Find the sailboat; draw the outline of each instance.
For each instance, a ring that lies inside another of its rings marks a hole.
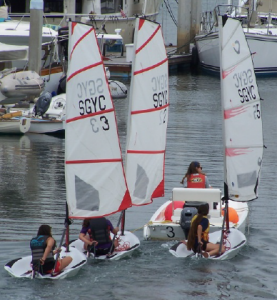
[[[120,212],[132,206],[130,194],[128,189],[124,171],[122,154],[119,139],[115,111],[101,54],[97,41],[95,30],[92,26],[73,22],[70,25],[69,48],[70,59],[67,79],[66,132],[65,140],[67,197],[69,210],[69,215],[71,219],[99,218]],[[122,251],[115,250],[110,256],[103,255],[94,257],[98,259],[116,259],[128,255],[140,245],[139,239],[129,231],[120,232],[120,242],[119,247]],[[69,244],[83,252],[83,243],[80,239]],[[122,248],[127,243],[128,247]]]
[[[75,112],[67,112],[68,124],[71,119],[83,122],[83,132],[86,143],[82,142],[85,152],[79,151],[73,155],[74,148],[70,147],[73,162],[68,161],[67,165],[72,167],[72,171],[69,179],[72,183],[73,190],[68,192],[75,197],[77,184],[81,184],[79,188],[85,196],[78,200],[73,199],[69,206],[77,218],[88,218],[108,215],[119,211],[123,211],[129,207],[150,204],[154,198],[162,196],[164,192],[164,170],[166,135],[169,102],[168,95],[168,62],[160,24],[137,18],[134,48],[133,70],[129,100],[129,107],[127,131],[126,162],[125,168],[126,172],[126,182],[118,140],[113,107],[108,88],[103,85],[101,97],[95,94],[94,99],[100,99],[99,106],[94,106],[94,111],[90,113],[92,121],[87,121],[90,116],[86,114],[79,116],[80,110],[75,104]],[[97,56],[86,64],[91,65],[90,72],[95,75],[88,78],[96,78],[100,82],[100,76],[105,76],[101,59],[97,50]],[[139,246],[139,240],[132,234],[124,229],[124,221],[121,228],[125,235],[120,235],[121,244],[129,243],[131,251]],[[130,253],[129,248],[120,252],[116,249],[111,256],[96,256],[97,259],[118,259]],[[79,133],[77,138],[73,130],[67,130],[73,137],[76,150],[81,138]],[[82,250],[84,242],[77,240],[70,244]],[[77,23],[73,31],[82,26],[84,31],[81,35],[87,37],[86,31],[88,27]],[[81,72],[73,68],[71,71],[77,84],[82,81],[74,76]],[[78,64],[80,70],[89,68]],[[79,45],[81,45],[82,38],[79,38]],[[88,126],[90,130],[85,130],[85,126]],[[88,133],[93,136],[88,139]],[[90,146],[90,140],[95,141]],[[105,102],[105,109],[101,109]],[[113,140],[111,134],[115,135]],[[89,172],[91,176],[87,179]],[[90,38],[94,38],[93,33]],[[74,44],[70,47],[74,49]],[[92,42],[96,45],[96,41]]]
[[[221,95],[223,122],[224,166],[224,194],[223,199],[225,203],[225,211],[222,229],[210,234],[209,241],[213,243],[225,243],[226,250],[223,254],[216,257],[211,257],[211,259],[222,260],[229,259],[235,256],[246,243],[246,238],[244,234],[238,230],[229,226],[228,205],[230,201],[240,201],[246,203],[258,197],[258,187],[263,155],[263,137],[261,111],[261,102],[256,81],[251,54],[243,31],[240,22],[236,20],[227,18],[227,20],[220,17],[219,22],[220,51],[221,55]],[[190,251],[188,251],[182,242],[173,246],[169,251],[177,257],[186,257],[194,254]]]

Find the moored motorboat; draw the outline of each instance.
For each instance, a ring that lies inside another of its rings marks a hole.
[[[269,9],[267,13],[259,11],[260,1],[251,1],[252,7],[248,8],[246,13],[242,14],[242,9],[245,10],[245,6],[223,5],[219,5],[214,9],[214,13],[205,13],[205,17],[203,17],[202,28],[201,32],[195,36],[195,40],[200,64],[203,69],[212,73],[219,73],[220,69],[219,37],[217,25],[217,17],[225,15],[225,17],[240,19],[243,25],[243,29],[252,55],[255,73],[257,75],[277,75],[277,59],[275,54],[277,50],[277,28],[275,24],[277,17],[276,18],[277,9],[276,5]],[[207,16],[214,16],[211,18],[207,18]]]
[[[1,116],[0,117],[0,134],[23,134],[29,131],[31,124],[31,122],[29,118],[23,117],[18,118],[18,116],[20,116],[23,114],[20,112],[17,112],[13,113],[7,113]]]
[[[145,240],[181,240],[186,238],[184,223],[186,219],[185,215],[188,214],[187,219],[189,222],[193,216],[191,213],[192,211],[196,212],[198,210],[193,210],[190,208],[197,208],[202,203],[208,203],[210,208],[209,218],[210,222],[210,231],[213,232],[218,230],[222,227],[223,217],[223,208],[220,189],[200,189],[174,188],[172,191],[172,200],[168,200],[162,205],[158,209],[153,215],[148,223],[143,227],[143,235]],[[237,228],[244,234],[248,216],[248,207],[247,203],[229,201],[230,227]]]

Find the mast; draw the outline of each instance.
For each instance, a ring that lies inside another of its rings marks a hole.
[[[223,170],[224,176],[224,194],[223,199],[225,203],[225,208],[224,217],[226,224],[226,229],[229,230],[229,224],[228,205],[229,195],[227,181],[227,177],[226,156],[226,140],[225,131],[224,110],[224,97],[223,80],[222,75],[223,71],[222,64],[222,48],[224,47],[223,42],[223,27],[225,22],[224,21],[222,17],[223,16],[218,16],[219,28],[219,42],[220,52],[219,50],[220,56],[220,77],[221,93],[221,97],[222,119],[222,129],[223,151],[223,158],[224,172]],[[224,229],[224,225],[223,223],[222,232]],[[222,236],[223,238],[223,233]]]

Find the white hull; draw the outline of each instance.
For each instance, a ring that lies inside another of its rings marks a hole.
[[[0,22],[0,38],[1,42],[6,44],[13,45],[29,46],[30,23],[25,21],[11,20],[12,21]],[[51,42],[57,34],[57,31],[50,29],[52,28],[43,27],[42,32],[42,43]]]
[[[127,87],[121,82],[114,80],[108,80],[109,86],[111,93],[111,95],[113,99],[122,99],[127,97]]]
[[[160,240],[180,240],[185,239],[185,235],[183,230],[180,225],[181,208],[175,208],[170,220],[166,218],[165,214],[167,207],[171,205],[173,201],[167,201],[157,210],[151,218],[149,222],[144,226],[143,233],[144,239],[149,240],[149,239]],[[210,193],[213,189],[179,189],[184,191],[193,190],[196,195],[194,201],[200,201],[201,198],[203,202],[210,202],[210,210],[211,216],[209,217],[210,225],[210,232],[214,232],[222,228],[223,217],[220,213],[221,208],[220,203],[221,200],[217,198],[220,194],[214,195],[217,197],[213,200],[213,196],[208,200],[208,194],[206,198],[203,193],[209,192]],[[235,210],[237,214],[238,218],[238,222],[234,223],[230,222],[230,227],[236,228],[244,233],[247,221],[248,211],[248,204],[244,202],[239,202],[229,201],[229,208]],[[218,203],[216,209],[212,209],[214,201]]]
[[[277,35],[270,35],[250,33],[245,32],[247,42],[248,42],[251,53],[256,53],[252,56],[254,65],[254,70],[256,74],[265,75],[277,75]],[[219,43],[218,32],[217,32],[206,35],[199,35],[195,37],[196,44],[198,52],[199,60],[202,68],[208,71],[215,72],[219,73]]]
[[[29,131],[31,133],[41,133],[39,134],[48,133],[60,133],[64,132],[65,124],[64,126],[64,121],[60,120],[40,119],[36,119],[32,118],[31,121],[31,125]]]
[[[36,273],[35,278],[42,279],[52,279],[50,280],[63,279],[69,277],[75,276],[79,272],[80,268],[86,264],[87,260],[85,255],[76,249],[71,247],[69,248],[69,252],[66,252],[66,248],[62,246],[62,250],[59,256],[62,258],[70,255],[73,259],[71,263],[60,273],[56,275],[52,276],[51,274],[43,275]],[[11,276],[18,278],[27,278],[32,279],[31,265],[32,255],[24,257],[14,260],[13,260],[5,265],[4,268]]]
[[[118,260],[124,257],[131,255],[133,251],[137,249],[140,245],[140,242],[138,238],[132,233],[128,231],[124,231],[124,236],[120,235],[121,234],[120,230],[118,233],[120,236],[119,243],[119,247],[117,247],[123,249],[121,248],[125,245],[129,247],[128,249],[121,251],[116,250],[111,254],[113,255],[109,256],[103,255],[94,257],[93,253],[90,254],[90,257],[94,259],[103,260]],[[71,248],[72,247],[76,247],[79,251],[84,252],[86,253],[83,247],[84,243],[79,239],[76,240],[70,243]],[[111,233],[111,238],[113,238],[113,236]]]
[[[23,118],[17,119],[14,118],[10,119],[0,119],[0,134],[23,134],[29,131],[31,124],[30,119],[28,118]]]
[[[214,260],[226,260],[231,259],[236,256],[241,249],[246,243],[246,238],[243,233],[236,229],[231,228],[227,238],[226,248],[230,246],[230,249],[226,249],[226,250],[221,256],[217,257],[210,257],[207,259]],[[169,251],[171,254],[178,258],[196,257],[196,256],[193,251],[188,251],[186,245],[182,243],[177,243],[179,244],[174,245]],[[221,230],[214,232],[209,235],[209,241],[213,243],[220,243],[221,235]]]

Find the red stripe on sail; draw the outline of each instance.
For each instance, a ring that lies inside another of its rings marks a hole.
[[[153,192],[151,198],[151,199],[161,197],[165,196],[164,195],[164,178]]]
[[[229,74],[233,72],[238,65],[237,65],[232,68],[228,70],[224,71],[222,71],[222,78],[225,79]]]
[[[137,54],[139,52],[151,41],[156,34],[160,28],[160,26],[157,27],[157,28],[153,33],[141,47],[137,49],[135,53]]]
[[[237,148],[239,149],[231,148],[226,148],[225,151],[225,155],[229,157],[232,157],[246,154],[252,152],[252,150],[248,148]]]
[[[67,164],[84,164],[101,163],[107,163],[122,162],[122,159],[120,158],[116,159],[106,159],[90,160],[72,160],[64,162]]]
[[[138,29],[140,30],[143,25],[145,21],[145,19],[139,19],[139,25]]]
[[[249,107],[238,107],[240,108],[229,109],[224,111],[224,119],[229,119],[231,118],[239,115],[246,112],[248,108]]]
[[[70,54],[70,60],[71,58],[73,53],[78,44],[86,37],[95,29],[93,28],[92,28],[89,30],[82,36],[80,38],[75,44],[72,49],[71,53]],[[77,23],[75,23],[74,28],[76,24]]]
[[[131,115],[138,114],[147,113],[155,111],[161,110],[169,106],[169,104],[167,104],[160,107],[156,108],[153,108],[145,110],[132,111],[131,114]]]
[[[66,123],[68,123],[82,119],[89,118],[87,117],[92,117],[94,116],[103,114],[112,112],[115,110],[112,108],[110,109],[109,109],[101,111],[98,112],[85,115],[72,118],[66,120]]]
[[[73,35],[74,29],[77,24],[76,22],[72,22],[71,25],[71,32]]]
[[[103,65],[103,61],[99,61],[101,62],[98,62],[94,64],[90,65],[78,70],[79,71],[76,71],[70,75],[67,79],[67,83],[68,82],[75,76],[89,69],[91,69],[100,65]]]
[[[132,203],[129,191],[127,189],[120,205],[119,210],[120,211],[124,210],[132,206]]]
[[[165,59],[158,63],[147,68],[139,70],[140,71],[135,71],[134,74],[135,75],[145,72],[149,71],[150,70],[154,69],[159,66],[163,64],[168,61],[168,58],[165,58]]]

